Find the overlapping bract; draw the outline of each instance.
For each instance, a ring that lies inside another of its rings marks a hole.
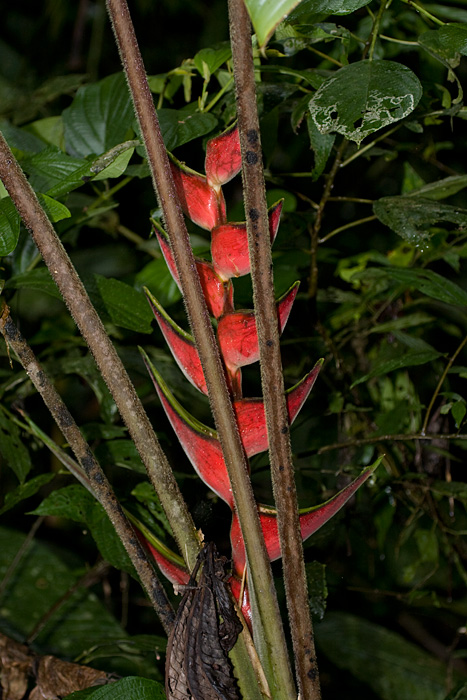
[[[196,173],[172,158],[171,166],[176,188],[185,214],[196,224],[211,231],[211,262],[197,258],[196,265],[209,312],[217,321],[217,337],[245,456],[249,457],[269,449],[264,405],[261,398],[243,398],[241,368],[260,359],[255,314],[253,310],[236,310],[234,306],[232,278],[250,273],[247,233],[245,223],[227,223],[222,186],[239,172],[241,165],[238,131],[235,126],[207,143],[205,166],[206,176]],[[228,473],[216,431],[202,424],[179,404],[143,350],[143,357],[169,421],[195,470],[208,487],[227,503],[232,511],[231,539],[233,560],[232,589],[236,596],[242,595],[242,608],[247,621],[250,617],[247,587],[240,586],[245,566],[245,547],[233,499]],[[187,379],[202,393],[208,393],[200,359],[192,336],[180,328],[168,315],[156,299],[147,291],[148,300],[165,339],[177,363]],[[363,471],[358,478],[324,504],[301,511],[300,518],[302,537],[306,539],[331,518],[347,501],[376,468],[372,467]],[[322,365],[320,360],[304,379],[288,391],[286,396],[290,424],[294,420],[312,388]],[[281,556],[276,513],[273,508],[257,505],[269,557],[273,560]],[[186,583],[189,577],[185,567],[174,564],[174,557],[167,557],[162,548],[147,543],[163,573],[175,584]],[[283,332],[299,287],[296,282],[277,302],[277,328]],[[160,226],[156,226],[159,243],[168,266],[177,284],[178,277],[168,238]],[[270,243],[276,238],[282,206],[280,201],[269,210]]]

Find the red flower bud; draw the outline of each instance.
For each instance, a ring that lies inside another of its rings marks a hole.
[[[259,358],[259,349],[255,315],[253,311],[238,311],[224,315],[219,319],[218,328],[218,338],[221,351],[225,364],[229,372],[234,373],[240,367],[256,362]],[[297,293],[299,284],[297,281],[277,302],[279,328],[281,333],[288,319],[292,305]]]
[[[250,264],[246,223],[227,223],[216,227],[212,230],[211,251],[214,268],[219,276],[223,279],[228,279],[241,276],[250,273]],[[273,242],[277,234],[282,206],[282,200],[269,209],[269,227],[271,243]]]
[[[206,177],[186,167],[172,156],[170,163],[175,186],[184,213],[196,224],[202,228],[210,230],[226,221],[225,203],[221,188],[216,189],[209,184]]]
[[[208,183],[214,187],[223,185],[232,179],[241,169],[241,155],[238,128],[235,124],[222,133],[218,136],[211,139],[207,142],[205,164],[205,170]]]

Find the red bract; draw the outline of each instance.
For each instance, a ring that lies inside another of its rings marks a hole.
[[[153,295],[146,288],[145,292],[155,317],[167,343],[178,365],[188,380],[198,389],[203,393],[207,395],[207,387],[198,352],[195,346],[193,337],[178,326],[168,315]]]
[[[331,519],[345,504],[371,475],[383,458],[379,458],[376,463],[366,469],[350,484],[326,502],[318,506],[304,510],[300,512],[300,522],[302,538],[304,541]],[[272,562],[280,557],[280,547],[277,520],[277,515],[275,509],[259,505],[258,510],[269,558]],[[231,539],[234,569],[238,576],[242,576],[245,565],[245,549],[237,514],[234,512],[232,521],[231,534]]]
[[[206,177],[188,168],[172,157],[170,163],[176,189],[184,213],[195,223],[202,228],[210,230],[226,221],[225,202],[221,189],[213,187],[209,184]]]
[[[144,351],[142,351],[143,357],[167,416],[186,454],[199,476],[206,484],[212,490],[233,508],[233,499],[231,487],[220,444],[215,430],[210,429],[197,420],[182,407],[172,394]]]
[[[235,277],[239,277],[250,273],[250,264],[246,223],[226,223],[214,228],[211,233],[211,254],[214,267],[219,276],[225,280]],[[273,242],[277,234],[282,206],[282,200],[269,209],[269,227],[271,242]]]
[[[223,280],[216,272],[212,264],[195,257],[195,261],[202,288],[210,314],[216,318],[218,318],[223,314],[233,310],[233,287],[231,282]],[[166,234],[159,225],[155,225],[157,238],[166,262],[174,280],[180,289],[180,282],[172,252],[169,245]]]
[[[264,403],[262,399],[252,398],[247,398],[234,401],[233,406],[243,446],[248,458],[268,449],[268,443]],[[312,371],[297,384],[286,392],[286,397],[289,421],[292,424],[309,394],[315,382],[323,363],[322,360],[315,365]]]
[[[208,183],[214,187],[223,185],[233,178],[241,170],[241,156],[239,135],[237,126],[233,125],[217,137],[211,139],[207,142],[205,164],[205,170]]]
[[[253,311],[238,311],[224,315],[219,321],[218,328],[218,338],[221,351],[225,364],[229,372],[235,372],[237,368],[259,361],[259,349],[255,315]],[[281,333],[288,319],[292,305],[297,293],[299,283],[297,282],[277,301],[279,329]]]

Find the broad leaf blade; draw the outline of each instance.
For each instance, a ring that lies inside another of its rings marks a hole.
[[[382,60],[365,60],[343,67],[321,85],[309,103],[310,114],[318,130],[323,134],[337,132],[360,145],[361,141],[367,136],[384,127],[400,120],[409,115],[416,107],[422,95],[422,87],[416,75],[405,66],[394,62]]]
[[[336,666],[347,670],[360,680],[369,685],[381,700],[440,700],[445,697],[447,670],[444,664],[420,648],[408,642],[400,635],[356,616],[343,613],[328,613],[315,630],[318,645],[325,654]]]
[[[81,156],[87,156],[93,154],[99,155],[124,141],[127,134],[131,128],[134,117],[133,109],[129,92],[123,73],[119,73],[107,77],[97,83],[88,85],[79,89],[73,102],[63,113],[66,147],[71,153]]]

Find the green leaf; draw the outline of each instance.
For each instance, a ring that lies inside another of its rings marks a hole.
[[[14,275],[6,282],[5,287],[18,289],[23,288],[45,293],[57,299],[62,299],[61,295],[47,268],[43,267]]]
[[[139,674],[148,676],[157,675],[153,653],[147,659],[141,654],[125,655],[105,652],[106,647],[117,642],[131,646],[131,637],[122,628],[95,595],[82,588],[78,589],[55,609],[35,642],[35,648],[41,652],[69,658],[77,658],[85,649],[100,650],[99,667],[122,674]],[[13,637],[26,639],[40,620],[49,614],[81,576],[84,562],[74,557],[72,544],[65,550],[33,540],[29,545],[3,593],[1,604],[1,618],[2,632]],[[25,536],[11,529],[0,527],[0,581],[25,541]]]
[[[127,85],[123,73],[118,73],[107,77],[100,81],[80,88],[77,93],[70,107],[64,110],[63,117],[67,149],[73,154],[84,156],[94,154],[99,155],[125,141],[131,129],[134,118],[133,108]]]
[[[317,21],[321,21],[330,15],[347,15],[369,4],[372,0],[303,0],[293,12],[288,19],[290,21],[308,22],[313,23]],[[304,18],[305,14],[308,17]]]
[[[425,269],[413,269],[389,267],[380,271],[390,276],[397,281],[414,288],[430,297],[449,304],[459,306],[467,306],[467,292],[450,280],[431,270]]]
[[[424,185],[417,190],[413,190],[405,196],[412,196],[416,197],[421,196],[427,199],[437,200],[449,197],[467,187],[467,175],[459,175],[455,176],[452,176],[430,183]]]
[[[446,24],[438,29],[425,32],[418,37],[418,41],[421,46],[445,59],[450,60],[458,58],[458,54],[467,56],[467,24],[456,23],[454,24]]]
[[[388,374],[388,373],[405,367],[423,365],[441,356],[441,354],[423,340],[409,336],[400,332],[396,332],[392,335],[402,344],[410,348],[406,351],[401,351],[400,344],[395,344],[390,347],[388,354],[386,346],[383,345],[379,358],[373,364],[372,370],[352,383],[352,388],[374,377]]]
[[[10,197],[6,197],[0,200],[0,258],[9,254],[16,248],[19,236],[21,221],[20,217]]]
[[[185,110],[177,110],[164,108],[157,111],[164,142],[167,150],[171,151],[180,146],[192,140],[202,136],[212,131],[217,125],[217,120],[215,116],[209,113],[204,113],[196,112],[192,114]]]
[[[61,203],[51,197],[47,195],[42,194],[38,194],[38,198],[41,205],[51,222],[55,223],[62,220],[66,218],[70,218],[71,214],[67,207]]]
[[[61,517],[85,523],[89,529],[104,559],[117,568],[125,571],[136,577],[133,567],[124,548],[103,508],[85,488],[78,484],[73,484],[67,487],[53,491],[31,514]]]
[[[397,63],[383,60],[364,60],[341,68],[331,77],[327,79],[317,91],[309,103],[310,112],[315,125],[323,135],[336,131],[359,145],[364,138],[374,132],[407,116],[414,110],[422,95],[422,87],[419,80],[411,70],[405,66]]]
[[[322,134],[319,130],[309,114],[307,120],[308,132],[310,140],[310,145],[314,155],[314,166],[312,172],[312,179],[316,180],[320,177],[324,170],[329,157],[332,151],[336,135]]]
[[[168,268],[163,257],[150,261],[136,276],[136,283],[139,288],[147,287],[151,292],[160,302],[162,306],[167,307],[176,302],[181,298],[181,293],[178,286]]]
[[[29,176],[29,180],[31,185],[36,191],[47,192],[67,178],[74,172],[85,164],[83,159],[70,156],[62,152],[59,148],[50,146],[42,151],[27,158],[21,161],[22,167]]]
[[[324,654],[339,668],[346,669],[362,682],[368,684],[380,700],[439,700],[445,696],[447,669],[445,665],[437,659],[396,633],[352,615],[343,613],[328,613],[320,624],[316,626],[315,632],[318,645]]]
[[[429,239],[431,235],[429,229],[438,222],[445,221],[462,226],[467,226],[467,209],[463,209],[449,205],[437,203],[431,199],[410,194],[405,196],[383,197],[373,203],[373,211],[380,221],[393,230],[405,240],[416,245]]]
[[[153,314],[143,294],[132,287],[116,279],[109,279],[97,274],[93,276],[95,284],[91,298],[93,302],[107,313],[113,323],[127,329],[143,333],[152,333]],[[101,302],[97,305],[98,297]]]
[[[21,484],[23,484],[27,475],[32,468],[32,464],[29,452],[21,438],[21,433],[19,427],[0,409],[0,453],[8,466],[13,470]]]
[[[42,474],[20,485],[5,495],[4,504],[2,508],[0,508],[0,515],[8,511],[22,501],[36,494],[41,487],[51,481],[55,476],[55,474]]]
[[[264,46],[269,40],[276,28],[285,17],[299,4],[300,0],[275,0],[272,4],[270,0],[246,0],[245,3],[260,47]]]
[[[150,680],[146,678],[128,676],[116,682],[97,688],[91,688],[68,695],[65,700],[165,700],[166,696],[162,685],[156,681]]]
[[[231,58],[231,50],[229,42],[218,48],[205,48],[201,50],[195,55],[193,60],[195,65],[202,77],[205,77],[205,65],[208,72],[207,79],[222,65]]]

